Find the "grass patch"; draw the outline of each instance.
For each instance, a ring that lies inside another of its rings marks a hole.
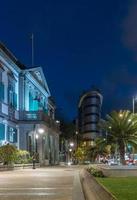
[[[109,177],[111,178],[96,178],[98,182],[102,184],[104,186],[119,200],[137,200],[137,177],[127,177],[113,178]]]

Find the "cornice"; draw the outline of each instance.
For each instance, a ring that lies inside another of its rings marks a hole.
[[[4,54],[6,53],[3,53],[0,49],[0,59],[3,64],[9,68],[12,72],[18,76],[21,71],[21,70],[9,57]]]
[[[40,83],[36,81],[32,75],[28,72],[23,75],[26,77],[31,83],[32,81],[32,84],[40,90],[43,94],[44,96],[45,94],[48,98],[50,96],[43,86],[39,84]]]

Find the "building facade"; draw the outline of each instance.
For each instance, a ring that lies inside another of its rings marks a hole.
[[[98,90],[94,90],[86,92],[80,97],[80,98],[78,106],[78,131],[81,135],[82,134],[84,140],[93,140],[98,137],[100,136],[100,131],[97,125],[101,117],[101,109],[103,97],[102,96]]]
[[[44,75],[43,71],[41,67],[37,67],[29,69],[25,69],[25,68],[13,55],[4,45],[0,43],[0,146],[9,143],[15,145],[19,149],[28,150],[32,156],[33,152],[37,152],[39,156],[39,160],[41,164],[58,164],[59,160],[59,126],[58,121],[55,120],[55,105],[51,98],[51,95]]]

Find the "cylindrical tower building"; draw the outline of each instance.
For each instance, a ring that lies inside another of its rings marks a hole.
[[[93,90],[85,93],[80,97],[78,108],[78,127],[79,133],[83,135],[83,139],[88,140],[93,140],[98,137],[101,135],[99,134],[101,134],[97,124],[98,124],[99,121],[101,117],[101,109],[103,98],[99,91],[100,90]]]

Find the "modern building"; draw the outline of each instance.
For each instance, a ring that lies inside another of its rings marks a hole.
[[[78,130],[79,134],[82,134],[83,139],[89,141],[91,141],[98,137],[101,134],[99,129],[98,127],[98,123],[101,117],[101,110],[102,102],[103,98],[99,90],[90,90],[92,91],[85,92],[80,98],[78,106],[78,124],[77,122]]]
[[[51,98],[51,94],[46,81],[43,71],[41,67],[35,67],[30,69],[26,69],[4,45],[0,42],[0,146],[9,143],[15,145],[19,149],[28,150],[32,154],[36,151],[39,155],[39,160],[41,164],[58,164],[59,160],[59,133],[60,135],[59,124],[55,117],[55,105]]]

